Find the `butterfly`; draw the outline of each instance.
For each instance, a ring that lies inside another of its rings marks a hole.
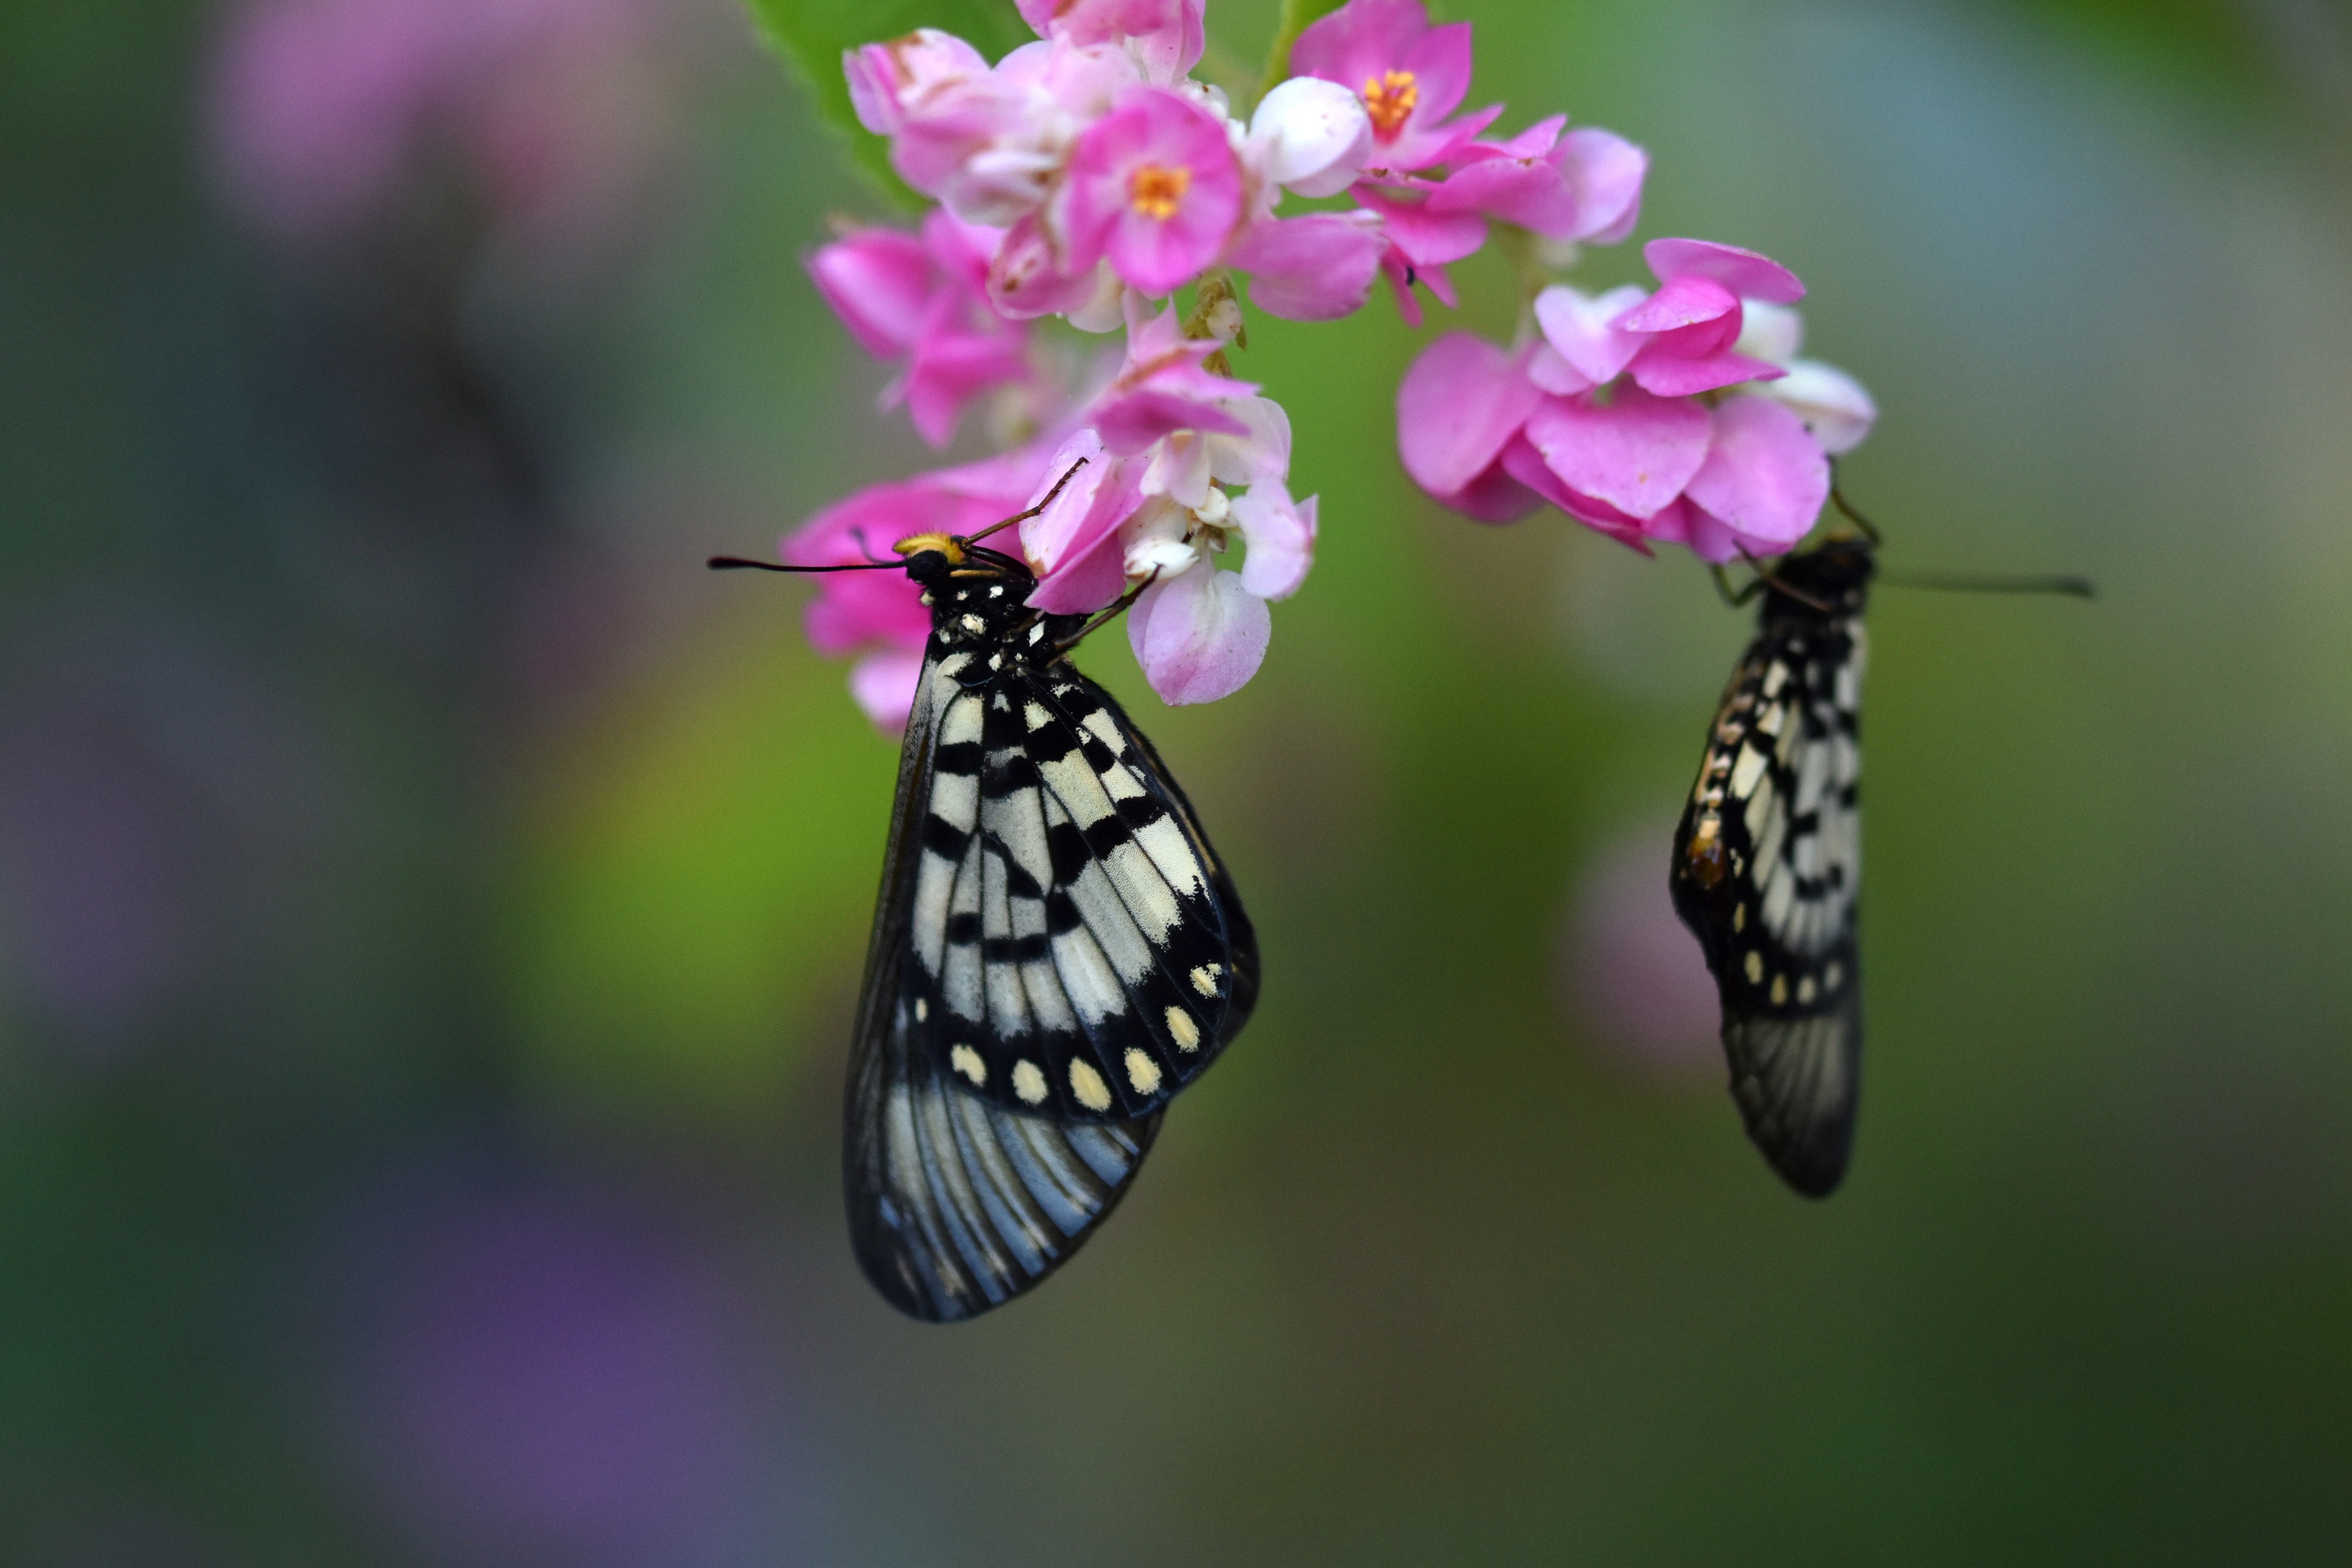
[[[867,1279],[894,1307],[927,1321],[966,1320],[1029,1289],[1074,1253],[1124,1195],[1155,1138],[1168,1100],[1200,1076],[1247,1022],[1260,985],[1255,937],[1227,871],[1158,752],[1108,693],[1069,663],[1070,649],[1129,600],[1092,617],[1042,613],[1026,603],[1037,581],[1024,561],[962,537],[923,533],[895,544],[933,623],[908,721],[854,1035],[845,1112],[844,1174],[853,1249]]]
[[[1752,1141],[1790,1186],[1809,1196],[1825,1196],[1838,1186],[1848,1163],[1857,1112],[1863,1037],[1855,917],[1860,878],[1859,698],[1867,649],[1862,615],[1875,563],[1870,540],[1835,537],[1811,551],[1787,556],[1751,586],[1763,594],[1759,629],[1727,684],[1674,842],[1670,885],[1676,913],[1697,937],[1719,992],[1732,1093]]]

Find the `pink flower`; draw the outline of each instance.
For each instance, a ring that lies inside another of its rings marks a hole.
[[[1498,104],[1446,122],[1467,91],[1472,71],[1471,27],[1467,22],[1432,26],[1421,0],[1349,0],[1349,4],[1309,25],[1293,44],[1289,67],[1294,73],[1336,82],[1360,96],[1372,126],[1374,145],[1367,162],[1374,167],[1401,173],[1445,163],[1502,111]]]
[[[1637,549],[1654,541],[1683,543],[1710,562],[1786,552],[1811,529],[1828,495],[1828,452],[1847,449],[1865,433],[1876,411],[1860,385],[1833,367],[1792,360],[1801,324],[1786,304],[1803,291],[1793,274],[1755,253],[1695,241],[1658,241],[1646,253],[1664,283],[1651,295],[1625,289],[1594,299],[1556,285],[1535,302],[1542,340],[1512,353],[1461,333],[1437,339],[1408,372],[1399,394],[1399,450],[1410,476],[1442,503],[1482,521],[1515,521],[1543,500]],[[1804,369],[1797,396],[1780,390],[1797,366]]]
[[[1185,77],[1201,58],[1205,48],[1204,16],[1205,0],[1016,0],[1018,11],[1042,38],[1066,40],[1076,45],[1110,44],[1133,50],[1152,82],[1165,85]]]
[[[917,431],[934,447],[949,443],[964,405],[995,387],[1032,379],[1024,331],[994,311],[985,291],[987,259],[1001,237],[996,231],[964,224],[942,208],[927,216],[919,237],[881,228],[859,229],[811,256],[808,267],[820,290],[864,347],[882,359],[907,359],[907,371],[883,393],[884,408],[905,401]]]
[[[1070,253],[1065,273],[1090,268],[1097,256],[1107,257],[1118,275],[1148,294],[1163,297],[1218,260],[1244,212],[1241,171],[1222,121],[1188,98],[1162,88],[1132,89],[1117,108],[1081,134],[1069,163],[1066,216]]]
[[[313,241],[345,234],[385,210],[431,153],[455,151],[480,186],[495,219],[538,247],[571,250],[616,226],[631,185],[649,173],[660,131],[646,35],[653,27],[647,0],[511,0],[494,6],[469,0],[244,0],[227,12],[208,75],[206,115],[217,174],[229,199],[248,216],[287,240]]]

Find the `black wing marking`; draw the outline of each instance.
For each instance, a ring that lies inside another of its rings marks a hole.
[[[1670,885],[1679,915],[1698,937],[1720,994],[1732,1090],[1752,1140],[1790,1185],[1809,1195],[1824,1196],[1840,1184],[1850,1154],[1858,1102],[1862,1032],[1855,922],[1859,879],[1859,689],[1865,650],[1858,593],[1850,614],[1770,613],[1726,691],[1697,782],[1676,834]]]
[[[912,956],[900,979],[910,1035],[925,1042],[935,1074],[1007,1111],[1050,1114],[1066,1121],[1130,1120],[1153,1113],[1200,1074],[1238,1031],[1255,999],[1257,963],[1254,938],[1231,883],[1180,791],[1109,694],[1063,662],[1036,674],[1012,670],[944,698],[908,920]]]
[[[973,1316],[1030,1288],[1070,1256],[1120,1199],[1159,1129],[1158,1112],[1129,1120],[1069,1119],[1013,1111],[972,1094],[936,1061],[916,1008],[925,991],[907,983],[907,971],[920,968],[909,926],[942,763],[971,761],[942,730],[949,706],[970,696],[954,679],[969,655],[937,656],[924,666],[902,755],[894,817],[858,1016],[847,1092],[844,1166],[853,1247],[868,1280],[902,1311],[932,1321]]]

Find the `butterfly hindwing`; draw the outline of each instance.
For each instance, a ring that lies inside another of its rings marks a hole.
[[[1721,999],[1732,1090],[1752,1140],[1786,1182],[1807,1195],[1824,1195],[1841,1182],[1850,1152],[1858,1101],[1862,1037],[1856,926],[1859,883],[1859,688],[1866,650],[1861,615],[1871,560],[1865,544],[1842,540],[1783,562],[1766,597],[1761,626],[1726,691],[1696,785],[1676,834],[1670,884],[1679,915],[1698,937]]]

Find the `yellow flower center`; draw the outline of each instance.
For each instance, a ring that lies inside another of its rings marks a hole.
[[[1380,78],[1367,79],[1362,89],[1362,98],[1377,135],[1383,139],[1393,139],[1413,110],[1418,99],[1414,74],[1409,71],[1389,70]]]
[[[1192,171],[1186,167],[1144,163],[1132,170],[1127,185],[1131,207],[1138,215],[1165,222],[1176,214],[1192,180]]]

